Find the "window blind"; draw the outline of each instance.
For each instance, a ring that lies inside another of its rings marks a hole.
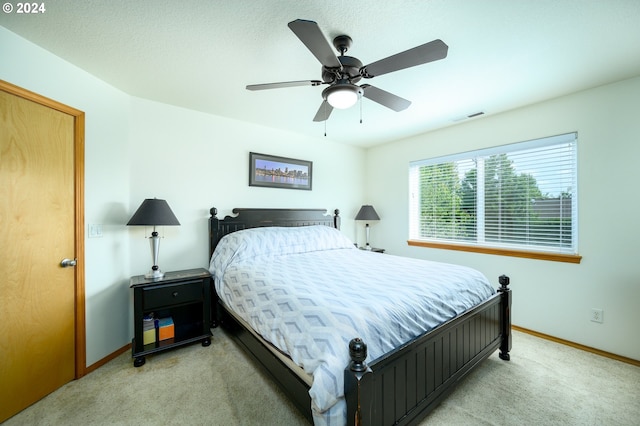
[[[573,254],[577,254],[577,133],[567,134],[448,156],[411,162],[409,168],[410,202],[410,239],[443,242],[449,242]]]

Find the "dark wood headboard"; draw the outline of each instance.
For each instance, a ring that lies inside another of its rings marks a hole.
[[[211,216],[209,220],[209,258],[211,258],[214,250],[221,238],[228,234],[239,230],[260,227],[276,226],[295,227],[299,226],[320,225],[330,226],[335,228],[340,229],[340,223],[339,210],[335,208],[333,216],[328,215],[326,209],[275,209],[253,208],[236,208],[231,211],[237,216],[227,216],[221,220],[216,217],[217,213],[217,209],[213,206],[210,210]]]

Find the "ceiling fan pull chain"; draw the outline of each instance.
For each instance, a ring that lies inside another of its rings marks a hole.
[[[362,99],[361,97],[359,102],[360,104],[360,124],[362,124],[362,107],[363,101],[362,103]]]
[[[325,119],[324,122],[324,135],[326,138],[327,134],[327,119]],[[325,112],[325,118],[326,116],[326,107],[327,109],[326,103],[323,103]]]

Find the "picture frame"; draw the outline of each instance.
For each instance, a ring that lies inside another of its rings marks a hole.
[[[249,186],[292,189],[307,190],[312,190],[312,161],[303,160],[257,153],[250,152],[249,177]]]

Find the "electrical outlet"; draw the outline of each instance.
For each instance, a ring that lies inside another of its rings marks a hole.
[[[591,316],[590,320],[594,322],[601,323],[603,323],[603,309],[593,308],[591,310]]]

